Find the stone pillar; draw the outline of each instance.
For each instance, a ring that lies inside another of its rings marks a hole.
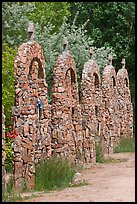
[[[129,84],[129,81],[127,69],[125,67],[125,59],[122,59],[122,68],[118,70],[117,74],[117,78],[118,100],[118,108],[120,120],[120,137],[132,137],[133,135],[133,109],[131,100],[131,96]]]
[[[89,61],[84,64],[84,68],[82,73],[81,94],[81,104],[82,114],[83,128],[84,140],[83,144],[84,156],[86,162],[95,162],[96,160],[96,142],[99,142],[101,138],[100,139],[101,134],[100,129],[101,131],[101,122],[102,118],[101,114],[101,103],[102,99],[101,86],[100,75],[98,66],[94,60],[90,59]],[[93,52],[92,48],[91,50],[90,48],[90,55],[92,59]]]
[[[119,135],[119,128],[120,130],[119,123],[119,118],[117,114],[117,81],[115,69],[112,65],[112,55],[109,55],[108,60],[109,61],[107,66],[104,68],[102,76],[102,108],[103,116],[102,121],[103,119],[103,125],[102,134],[105,151],[105,153],[112,153],[113,151],[113,143],[118,139]]]
[[[25,186],[30,189],[34,188],[35,162],[43,157],[46,157],[49,153],[51,151],[49,147],[50,145],[48,129],[50,107],[48,106],[47,93],[47,85],[45,79],[45,62],[42,49],[40,45],[34,40],[34,29],[32,23],[28,30],[29,37],[27,42],[19,46],[18,52],[16,56],[14,68],[15,78],[15,105],[13,111],[13,125],[19,135],[14,139],[13,144],[13,153],[14,151],[13,160],[13,165],[15,184],[16,188],[21,188]]]
[[[6,186],[5,185],[5,178],[6,174],[5,167],[4,163],[6,158],[5,145],[6,147],[5,140],[5,118],[4,111],[4,107],[2,104],[2,185]]]
[[[68,43],[66,37],[64,40],[64,49],[63,53],[59,56],[55,64],[53,75],[52,99],[52,143],[53,153],[66,156],[73,160],[77,159],[77,151],[80,157],[80,155],[82,150],[81,139],[82,141],[81,128],[81,115],[79,103],[78,88],[76,69],[76,65],[74,60],[71,55],[69,50],[68,49]]]

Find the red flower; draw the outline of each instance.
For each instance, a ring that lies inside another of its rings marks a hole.
[[[12,129],[10,133],[9,131],[7,134],[8,138],[13,139],[14,139],[18,136],[18,132],[17,134],[16,129]],[[10,125],[10,127],[11,127],[11,126]]]
[[[14,128],[12,131],[12,134],[16,133],[15,132]]]
[[[7,135],[10,139],[10,133],[8,131]]]

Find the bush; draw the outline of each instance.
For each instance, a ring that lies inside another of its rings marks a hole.
[[[104,157],[102,144],[101,143],[97,143],[99,144],[96,144],[96,162],[101,163],[105,162],[104,161]]]
[[[41,191],[39,190],[50,190],[59,189],[63,188],[68,187],[73,178],[76,171],[75,165],[71,163],[65,158],[60,156],[55,158],[53,157],[52,157],[46,160],[43,160],[39,162],[36,164],[35,181],[35,190]]]
[[[121,138],[118,144],[114,149],[115,154],[116,153],[123,152],[134,152],[135,150],[135,137],[130,138],[128,137],[124,138],[126,137],[122,138]]]
[[[6,155],[5,164],[5,168],[7,173],[11,173],[12,171],[12,161],[13,157],[12,152],[11,139],[10,140],[7,136],[6,139]]]
[[[9,182],[6,184],[6,187],[3,183],[2,188],[2,202],[14,202],[18,200],[21,200],[22,198],[19,192],[17,192],[14,186],[13,176],[11,174]]]
[[[15,84],[14,75],[14,65],[15,55],[17,51],[17,49],[14,49],[8,46],[7,44],[3,43],[2,48],[2,103],[4,107],[4,113],[6,117],[5,120],[5,126],[8,127],[11,123],[11,116],[12,108],[14,105],[14,82]]]

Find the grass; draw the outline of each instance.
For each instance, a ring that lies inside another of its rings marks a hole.
[[[78,187],[82,186],[89,185],[89,183],[86,181],[80,181],[82,182],[75,183],[71,183],[69,187]],[[90,184],[90,185],[91,185],[92,184]]]
[[[126,152],[134,152],[135,150],[135,138],[133,137],[131,138],[127,137],[123,137],[125,138],[121,138],[117,146],[115,147],[113,152],[115,153]],[[100,143],[96,145],[96,162],[99,163],[112,163],[123,162],[127,160],[125,159],[118,159],[111,157],[104,158],[103,148],[101,144],[102,143]]]
[[[6,188],[4,184],[2,186],[2,202],[15,202],[17,200],[22,200],[22,198],[20,194],[20,193],[17,192],[13,184],[13,177],[11,176],[9,181],[6,186]]]
[[[86,182],[72,183],[75,173],[79,170],[77,169],[81,167],[79,167],[69,161],[65,158],[60,156],[55,158],[52,157],[48,159],[41,161],[36,164],[35,181],[35,191],[45,191],[61,189],[68,187],[75,187],[79,186],[88,185]],[[15,189],[13,184],[13,180],[12,175],[6,187],[2,186],[2,202],[14,202],[18,200],[22,200],[25,198],[22,198],[20,193],[17,193]],[[118,153],[119,152],[134,152],[135,150],[135,137],[131,138],[123,138],[120,140],[118,145],[114,148],[114,152]],[[112,163],[123,162],[127,160],[125,159],[118,159],[111,157],[104,158],[103,148],[101,144],[97,144],[96,147],[96,162],[101,163]]]
[[[104,158],[103,163],[118,163],[127,161],[127,158],[119,159],[120,158],[107,157],[109,158]]]
[[[34,191],[42,191],[47,192],[51,190],[63,189],[67,187],[70,187],[70,183],[72,183],[74,176],[77,171],[80,167],[75,164],[71,162],[66,158],[60,156],[55,158],[52,157],[48,159],[40,161],[36,164],[35,179],[35,186]],[[19,193],[17,193],[15,189],[13,184],[13,180],[12,175],[5,189],[3,186],[2,197],[2,201],[5,202],[13,202],[21,200],[24,200],[24,198],[20,194],[26,191],[22,191]],[[85,183],[81,183],[77,185],[86,185]],[[31,197],[29,196],[28,196],[29,199]],[[26,197],[25,199],[27,199],[27,197]]]
[[[116,153],[123,152],[135,152],[135,137],[130,138],[128,137],[126,138],[121,138],[118,145],[114,148],[114,152]]]
[[[98,143],[97,145],[96,143],[96,162],[99,163],[103,163],[104,161],[104,155],[103,148],[101,144],[102,143]]]
[[[69,187],[70,182],[73,180],[74,175],[76,172],[76,166],[68,161],[66,158],[60,156],[55,158],[52,157],[46,160],[41,161],[36,165],[35,180],[35,189],[36,191],[47,190],[63,189],[64,188]]]

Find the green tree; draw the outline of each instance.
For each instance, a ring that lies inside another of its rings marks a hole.
[[[106,47],[97,48],[93,46],[94,42],[91,38],[87,36],[87,30],[85,30],[86,22],[82,25],[77,27],[75,24],[77,17],[76,15],[71,26],[68,22],[66,22],[65,18],[64,21],[59,29],[58,33],[55,33],[51,34],[52,32],[53,27],[52,25],[48,26],[44,26],[43,29],[42,34],[40,28],[39,30],[40,25],[36,24],[36,31],[35,38],[37,42],[41,45],[44,51],[44,56],[46,60],[46,64],[45,68],[46,72],[46,80],[48,84],[49,98],[50,101],[51,99],[52,75],[56,59],[60,55],[63,50],[63,37],[66,36],[68,37],[68,41],[69,43],[68,48],[71,52],[74,59],[76,63],[78,80],[79,86],[79,90],[80,92],[80,88],[82,73],[83,67],[85,62],[89,60],[89,48],[91,47],[93,48],[95,52],[93,56],[93,58],[98,64],[100,68],[100,72],[102,73],[102,70],[107,62],[108,53],[112,52],[115,57],[115,54],[112,48],[108,46],[105,48]]]
[[[17,51],[17,49],[10,48],[7,44],[3,44],[2,49],[2,104],[4,105],[4,109],[6,118],[5,124],[7,128],[10,124],[11,126],[11,112],[12,108],[14,105],[14,65],[15,55]]]
[[[128,71],[129,75],[133,106],[135,102],[135,3],[133,2],[77,2],[70,2],[70,10],[71,16],[69,19],[69,23],[72,24],[74,17],[76,12],[79,11],[79,15],[77,19],[76,24],[78,26],[82,25],[88,18],[89,21],[85,28],[87,31],[87,35],[91,37],[94,41],[94,45],[98,48],[107,46],[112,47],[116,55],[115,60],[114,58],[113,63],[117,72],[121,65],[121,59],[124,58],[126,59],[126,67]]]
[[[64,16],[69,16],[69,4],[65,2],[3,2],[2,5],[2,41],[8,44],[13,47],[19,46],[22,42],[26,41],[27,37],[26,35],[28,23],[28,21],[34,21],[32,22],[37,23],[41,26],[38,28],[42,31],[43,26],[48,25],[52,23],[54,26],[53,32],[54,30],[54,32],[58,30],[58,29],[61,25],[63,21]]]
[[[54,27],[52,31],[53,32],[57,32],[63,21],[64,17],[69,17],[70,13],[69,11],[69,7],[70,5],[66,2],[35,2],[35,8],[33,12],[27,14],[27,15],[30,21],[31,20],[36,24],[37,22],[40,26],[40,30],[43,31],[43,27],[48,25],[52,24]]]
[[[26,41],[26,32],[23,31],[26,31],[29,19],[27,17],[27,13],[32,13],[35,7],[35,6],[34,2],[3,2],[2,5],[2,41],[3,43],[7,43],[9,46],[14,48],[20,44],[24,41]]]
[[[135,57],[135,51],[134,53],[135,45],[135,3],[133,2],[77,2],[72,2],[71,1],[70,6],[71,17],[69,18],[69,22],[72,23],[76,12],[79,11],[79,15],[77,19],[76,25],[81,25],[87,20],[85,19],[89,19],[89,21],[86,27],[87,31],[87,35],[88,35],[94,40],[94,44],[96,47],[100,47],[104,46],[108,43],[114,49],[117,56],[117,60],[116,58],[114,64],[119,67],[120,61],[121,63],[121,58],[125,57],[128,70],[128,71],[134,75],[134,71],[135,63],[134,61]]]

